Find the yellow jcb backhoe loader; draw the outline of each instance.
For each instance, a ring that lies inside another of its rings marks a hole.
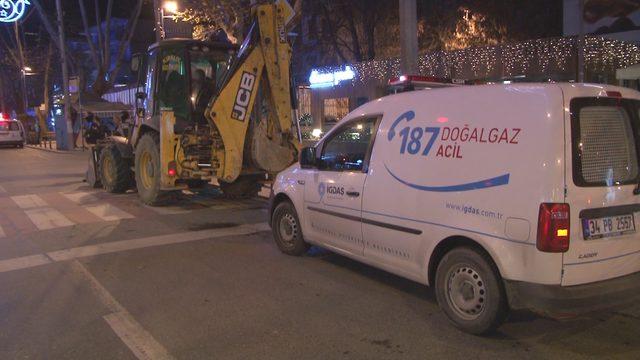
[[[97,181],[109,192],[124,192],[135,185],[141,200],[147,204],[158,204],[168,192],[204,185],[216,178],[224,194],[232,196],[249,196],[257,194],[265,174],[275,174],[297,160],[299,148],[299,131],[293,115],[295,97],[291,86],[290,71],[291,50],[287,36],[287,23],[294,15],[291,7],[285,0],[271,4],[260,4],[252,9],[253,23],[241,47],[223,43],[176,39],[162,41],[151,46],[147,53],[132,60],[132,69],[139,74],[133,130],[126,136],[110,136],[98,142],[93,148],[91,165]]]

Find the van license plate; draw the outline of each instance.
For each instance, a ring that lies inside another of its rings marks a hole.
[[[635,232],[635,223],[633,214],[625,215],[592,219],[582,219],[584,238],[588,240],[609,237],[619,236]]]

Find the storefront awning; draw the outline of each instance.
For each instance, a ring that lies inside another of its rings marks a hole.
[[[616,78],[619,80],[639,80],[640,78],[640,64],[636,64],[625,68],[619,69],[616,70]]]

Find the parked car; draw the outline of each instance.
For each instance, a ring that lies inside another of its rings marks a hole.
[[[433,287],[440,307],[455,326],[469,333],[482,334],[497,328],[505,319],[509,309],[528,308],[553,317],[563,317],[632,302],[640,297],[640,235],[634,219],[640,219],[640,93],[629,89],[593,84],[517,84],[472,86],[410,92],[385,97],[359,107],[332,129],[315,147],[302,149],[300,161],[277,176],[273,187],[271,223],[276,243],[285,254],[302,255],[312,244]]]
[[[0,145],[9,145],[21,148],[24,146],[25,138],[25,132],[21,122],[16,120],[4,119],[0,119]]]

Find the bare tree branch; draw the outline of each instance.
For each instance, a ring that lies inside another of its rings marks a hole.
[[[104,50],[103,33],[101,23],[102,25],[102,20],[100,11],[99,2],[98,0],[94,0],[96,26],[97,30],[97,37],[98,47],[102,61],[103,61],[104,64]]]
[[[108,0],[106,20],[105,40],[104,63],[109,67],[111,63],[111,49],[110,45],[111,25],[112,12],[113,4],[113,0]]]
[[[89,31],[88,18],[86,13],[86,9],[84,4],[84,0],[78,0],[79,5],[84,29],[85,37],[89,47],[90,53],[96,67],[97,68],[101,68],[102,66],[101,60],[98,55],[98,53],[92,39]]]
[[[116,63],[110,75],[110,85],[113,85],[116,79],[119,74],[124,56],[127,47],[131,42],[141,13],[143,2],[145,0],[138,0],[136,7],[134,12],[130,18],[127,24],[127,29],[123,35],[123,38],[121,39],[120,46],[116,59]]]
[[[65,52],[69,55],[71,53],[68,48],[65,43],[62,47],[58,40],[58,35],[57,31],[53,28],[52,24],[41,5],[39,0],[32,0],[33,4],[37,11],[51,39],[56,46],[59,52]],[[67,56],[68,65],[74,73],[78,71],[75,63],[71,56]]]

